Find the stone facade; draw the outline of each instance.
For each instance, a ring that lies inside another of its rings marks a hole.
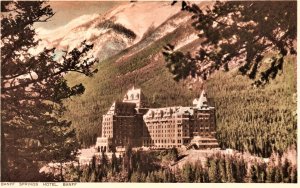
[[[217,141],[215,138],[216,123],[215,116],[215,108],[209,105],[205,91],[203,90],[200,97],[193,100],[193,106],[188,107],[178,106],[159,108],[146,108],[144,102],[144,97],[140,89],[133,88],[127,92],[122,102],[116,101],[110,108],[107,114],[103,115],[102,128],[102,136],[97,139],[96,147],[105,149],[105,151],[111,151],[118,147],[123,147],[127,145],[134,147],[168,148],[175,147],[190,146],[192,143],[200,148],[209,148],[218,147]]]

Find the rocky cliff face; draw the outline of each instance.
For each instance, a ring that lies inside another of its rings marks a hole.
[[[39,48],[41,49],[45,47],[54,47],[59,51],[64,51],[74,49],[72,48],[77,47],[85,40],[95,45],[92,54],[102,60],[106,59],[127,48],[137,45],[135,49],[140,50],[146,46],[173,31],[181,25],[185,23],[189,20],[190,16],[180,11],[181,9],[180,4],[174,6],[170,6],[170,2],[137,2],[122,4],[103,15],[94,14],[92,15],[83,15],[73,20],[66,25],[54,30],[48,30],[41,28],[37,28],[38,37],[43,40]]]

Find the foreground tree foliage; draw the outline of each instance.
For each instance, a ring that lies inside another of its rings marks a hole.
[[[49,5],[41,1],[5,1],[1,3],[1,176],[1,181],[45,181],[38,172],[40,166],[52,162],[57,162],[62,163],[66,161],[73,160],[76,155],[78,147],[74,130],[70,129],[71,122],[61,119],[64,109],[62,100],[71,96],[80,94],[84,92],[84,87],[80,84],[69,88],[64,77],[67,72],[72,71],[78,72],[86,75],[91,76],[93,72],[90,67],[97,61],[92,57],[87,57],[87,52],[94,46],[83,43],[81,47],[72,50],[64,54],[61,61],[54,60],[55,54],[55,49],[45,49],[38,53],[36,48],[39,42],[36,38],[36,34],[33,25],[36,22],[45,22],[54,15],[52,10]]]
[[[196,55],[175,51],[173,45],[167,45],[163,53],[167,62],[167,66],[174,75],[175,80],[184,79],[190,75],[194,77],[197,75],[205,79],[212,73],[217,70],[221,69],[228,71],[231,66],[238,66],[240,71],[243,75],[247,75],[251,79],[255,79],[255,85],[261,85],[267,83],[276,77],[279,71],[283,69],[284,59],[288,54],[295,54],[297,18],[296,1],[278,1],[274,2],[262,1],[231,1],[217,2],[213,4],[205,9],[201,9],[195,4],[189,4],[184,1],[182,3],[182,9],[192,13],[193,27],[199,31],[199,37],[203,40],[199,45],[200,49]],[[269,63],[261,61],[270,50],[276,53]],[[264,64],[267,66],[262,70],[259,68]]]

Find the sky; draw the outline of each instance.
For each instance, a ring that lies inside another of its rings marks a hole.
[[[89,1],[85,0],[87,1],[50,1],[49,3],[55,13],[55,14],[48,22],[42,23],[38,23],[34,26],[39,27],[41,27],[47,29],[54,29],[59,27],[65,25],[72,20],[82,15],[95,14],[103,14],[111,9],[116,6],[126,2],[114,1]]]

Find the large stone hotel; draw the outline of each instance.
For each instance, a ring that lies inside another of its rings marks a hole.
[[[215,108],[210,106],[205,91],[203,90],[199,98],[194,99],[193,105],[188,107],[178,106],[158,108],[146,108],[144,102],[145,98],[140,89],[133,88],[127,91],[122,102],[118,101],[114,102],[108,111],[103,117],[102,126],[102,137],[98,137],[97,140],[96,147],[101,151],[109,152],[118,148],[122,148],[128,145],[135,147],[163,148],[180,147],[187,147],[193,145],[201,149],[217,147],[219,146],[215,137],[216,123],[215,116]]]

